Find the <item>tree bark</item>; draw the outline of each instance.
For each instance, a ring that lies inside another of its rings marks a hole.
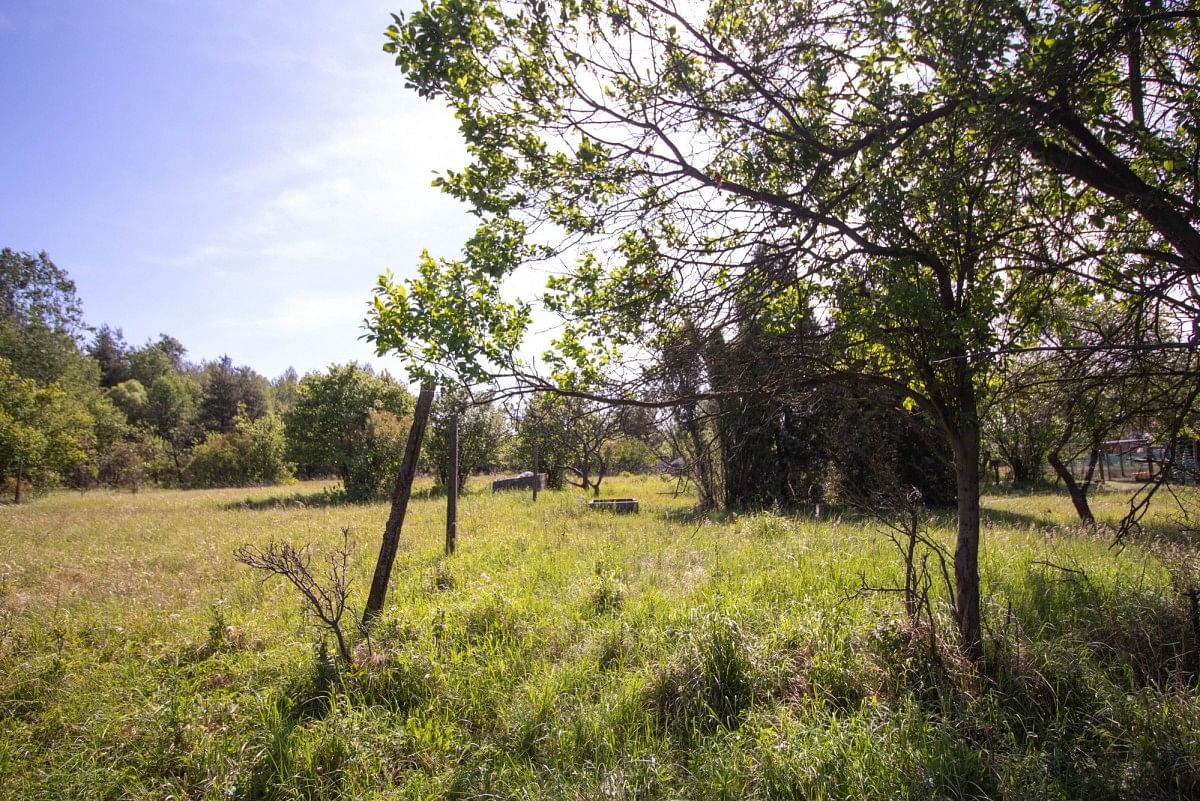
[[[957,497],[957,534],[954,558],[956,602],[956,619],[963,648],[968,657],[977,662],[982,658],[980,582],[978,563],[980,531],[979,466],[979,429],[972,426],[953,433],[950,438],[954,455]]]
[[[421,447],[427,425],[434,394],[434,385],[426,383],[422,386],[415,408],[412,426],[406,444],[404,457],[394,485],[391,501],[391,509],[386,525],[363,618],[365,623],[377,616],[382,610],[398,545],[400,532],[406,513]]]
[[[1193,276],[1200,275],[1200,233],[1161,190],[1149,185],[1075,118],[1060,110],[1054,121],[1079,141],[1082,153],[1075,153],[1036,135],[1025,137],[1022,142],[1024,148],[1049,168],[1082,181],[1103,194],[1122,203],[1145,220],[1162,236],[1181,258],[1186,274]]]
[[[14,504],[20,504],[22,496],[22,489],[23,469],[24,459],[20,458],[17,462],[17,469],[15,482],[14,499]]]
[[[1081,485],[1075,478],[1072,472],[1062,460],[1057,450],[1049,454],[1049,460],[1056,473],[1063,482],[1067,489],[1073,505],[1083,524],[1089,526],[1093,526],[1095,521],[1087,497],[1087,491],[1090,484],[1090,471],[1087,481]]]

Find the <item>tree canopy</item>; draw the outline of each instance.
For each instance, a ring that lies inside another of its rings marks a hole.
[[[293,405],[284,414],[289,458],[301,464],[328,466],[343,480],[345,491],[352,500],[370,500],[383,494],[403,455],[404,429],[401,419],[412,413],[414,400],[408,391],[385,374],[377,377],[369,368],[350,363],[332,366],[325,372],[306,375],[298,384]]]
[[[465,169],[440,174],[437,184],[473,208],[481,223],[456,260],[422,255],[416,279],[381,278],[370,323],[377,346],[406,356],[415,375],[451,374],[469,383],[514,376],[530,385],[576,393],[600,386],[632,403],[680,402],[679,385],[655,398],[644,368],[684,342],[697,348],[752,318],[758,329],[779,337],[768,357],[788,367],[763,371],[750,362],[718,383],[703,373],[685,389],[692,399],[779,393],[846,376],[891,387],[919,406],[940,426],[954,454],[960,510],[956,563],[960,629],[968,649],[978,651],[978,476],[980,425],[998,352],[1036,346],[1054,331],[1053,306],[1085,306],[1098,296],[1115,296],[1146,326],[1197,324],[1197,243],[1195,46],[1200,15],[1187,4],[989,2],[728,3],[441,0],[395,21],[384,44],[417,92],[451,106],[472,159]],[[535,300],[507,288],[508,277],[536,262],[554,266],[539,303],[563,320],[541,374],[517,355],[536,314]]]

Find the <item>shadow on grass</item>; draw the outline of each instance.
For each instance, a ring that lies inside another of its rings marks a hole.
[[[223,508],[227,510],[244,510],[261,511],[291,508],[320,508],[353,505],[360,505],[364,502],[350,500],[343,490],[326,487],[319,491],[307,493],[299,492],[262,498],[250,498],[225,504]]]
[[[222,508],[229,510],[240,510],[263,511],[293,508],[322,508],[344,506],[357,506],[388,502],[388,497],[362,501],[349,498],[343,490],[327,487],[317,492],[305,493],[300,492],[263,498],[250,498],[225,504]],[[446,498],[445,486],[435,485],[434,486],[412,491],[410,499],[414,501]],[[468,489],[460,494],[460,498],[477,493]]]
[[[1056,518],[1051,509],[1041,514],[984,508],[981,512],[981,520],[987,524],[1016,529],[1053,529],[1055,533],[1067,533],[1087,530],[1076,516],[1065,522]],[[1143,520],[1123,538],[1123,542],[1139,542],[1154,541],[1181,544],[1194,544],[1194,539],[1185,521],[1181,519],[1159,519]],[[1097,536],[1109,538],[1116,545],[1119,519],[1102,519],[1091,533]]]

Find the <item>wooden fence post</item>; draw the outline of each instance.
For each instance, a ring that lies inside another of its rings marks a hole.
[[[448,463],[446,536],[445,545],[445,550],[448,555],[454,553],[456,544],[457,497],[459,493],[459,460],[458,447],[459,419],[457,415],[450,417],[447,435]]]
[[[539,449],[539,445],[535,442],[532,447],[533,467],[533,480],[532,499],[536,503],[538,494],[540,482]]]
[[[386,525],[363,618],[364,623],[368,622],[379,614],[382,610],[398,545],[400,532],[406,513],[421,447],[427,425],[434,394],[434,385],[427,383],[422,385],[415,408],[412,426],[406,443],[404,457],[396,479],[391,499],[391,509]]]

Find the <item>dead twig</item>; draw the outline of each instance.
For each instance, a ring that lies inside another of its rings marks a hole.
[[[264,550],[246,543],[233,553],[238,562],[265,573],[263,581],[275,576],[282,576],[298,590],[305,599],[307,611],[315,616],[319,625],[331,631],[336,639],[339,653],[346,663],[351,662],[351,652],[341,623],[345,609],[351,581],[347,569],[353,549],[348,528],[342,528],[343,543],[328,554],[328,569],[327,580],[318,579],[311,567],[311,544],[297,548],[288,542],[272,540]]]

